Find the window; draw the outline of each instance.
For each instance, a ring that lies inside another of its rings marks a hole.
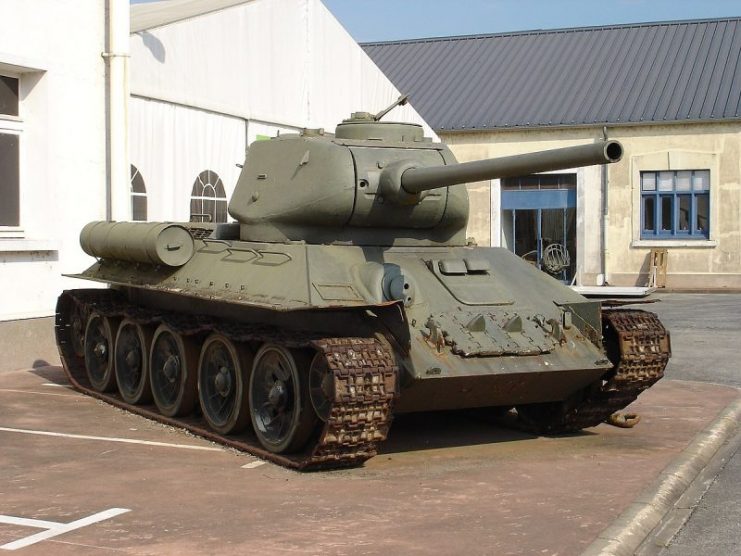
[[[19,81],[17,78],[1,75],[0,76],[0,115],[19,116]]]
[[[147,196],[145,183],[137,168],[133,165],[131,165],[131,191],[132,213],[132,221],[147,221]]]
[[[640,176],[641,192],[641,239],[679,239],[683,238],[696,239],[709,239],[709,200],[710,174],[709,170],[684,170],[676,171],[641,172]]]
[[[537,174],[501,179],[501,185],[502,189],[513,190],[534,190],[557,189],[576,189],[576,173],[558,174],[551,174]]]
[[[227,201],[223,184],[219,176],[215,172],[208,170],[201,172],[194,182],[191,195],[190,212],[190,220],[193,222],[209,222],[222,223],[227,221]]]
[[[20,186],[19,182],[20,146],[20,135],[21,125],[18,121],[19,109],[19,79],[0,74],[0,227],[18,227],[20,223]]]

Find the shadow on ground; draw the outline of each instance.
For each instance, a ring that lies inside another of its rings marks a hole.
[[[533,434],[517,430],[515,422],[516,416],[511,413],[502,417],[493,412],[489,414],[484,410],[458,410],[404,414],[395,416],[389,438],[380,445],[379,453],[388,455],[408,452],[521,441],[536,438]],[[70,384],[62,368],[57,366],[46,366],[28,370],[45,381],[66,386]],[[593,432],[582,432],[572,436],[591,436]],[[251,440],[255,440],[252,434],[247,433]]]

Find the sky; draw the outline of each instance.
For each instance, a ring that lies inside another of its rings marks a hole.
[[[445,36],[493,33],[516,31],[629,23],[741,16],[741,0],[473,0],[322,0],[357,42],[367,42]]]

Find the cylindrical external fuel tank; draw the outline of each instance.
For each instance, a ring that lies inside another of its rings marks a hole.
[[[169,223],[110,222],[96,221],[88,224],[81,230],[80,241],[82,249],[88,254],[97,258],[114,259],[175,267],[182,266],[190,260],[194,253],[194,241],[188,230],[181,225]]]

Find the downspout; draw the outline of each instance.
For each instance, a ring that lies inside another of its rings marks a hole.
[[[608,171],[607,165],[601,165],[601,172],[602,206],[601,239],[602,254],[601,261],[601,269],[602,283],[597,285],[609,285],[607,273],[607,259],[609,251],[608,246],[609,212]],[[607,126],[603,126],[603,140],[608,140]]]
[[[131,220],[130,185],[130,171],[128,159],[128,120],[129,76],[128,72],[130,21],[129,4],[128,0],[106,0],[106,51],[102,53],[106,71],[106,161],[107,165],[106,196],[106,220]]]

